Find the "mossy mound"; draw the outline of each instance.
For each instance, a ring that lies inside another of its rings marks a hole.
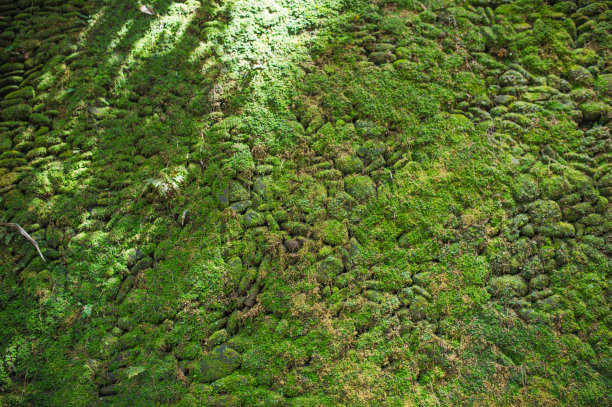
[[[158,0],[147,5],[119,0],[22,0],[0,2],[0,223],[17,222],[40,246],[44,261],[28,238],[0,225],[0,406],[90,405],[247,406],[611,405],[609,271],[612,267],[612,181],[610,155],[612,27],[609,1],[402,1],[248,1]]]

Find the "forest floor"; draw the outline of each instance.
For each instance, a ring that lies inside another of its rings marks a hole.
[[[612,315],[611,310],[612,198],[612,1],[473,0],[151,0],[152,16],[134,0],[0,0],[0,222],[17,222],[39,243],[46,262],[27,239],[11,229],[0,229],[0,406],[301,406],[604,406],[612,404]]]

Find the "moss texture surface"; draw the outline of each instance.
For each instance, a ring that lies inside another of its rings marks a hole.
[[[612,198],[612,2],[596,0],[316,0],[151,0],[155,16],[142,13],[136,0],[0,0],[0,222],[18,222],[37,240],[47,261],[43,261],[29,242],[11,230],[0,230],[0,406],[483,406],[603,406],[612,404],[612,316],[611,312]]]

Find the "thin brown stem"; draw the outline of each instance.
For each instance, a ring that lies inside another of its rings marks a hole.
[[[16,223],[14,223],[0,222],[0,226],[2,226],[12,228],[17,230],[22,235],[32,243],[43,260],[43,261],[47,262],[46,261],[40,249],[38,244],[21,226]]]

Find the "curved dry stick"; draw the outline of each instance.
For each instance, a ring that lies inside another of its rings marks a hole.
[[[45,263],[46,261],[36,241],[20,226],[16,223],[12,223],[0,222],[0,226],[10,227],[19,231],[21,235],[22,235],[32,243],[43,260]]]

